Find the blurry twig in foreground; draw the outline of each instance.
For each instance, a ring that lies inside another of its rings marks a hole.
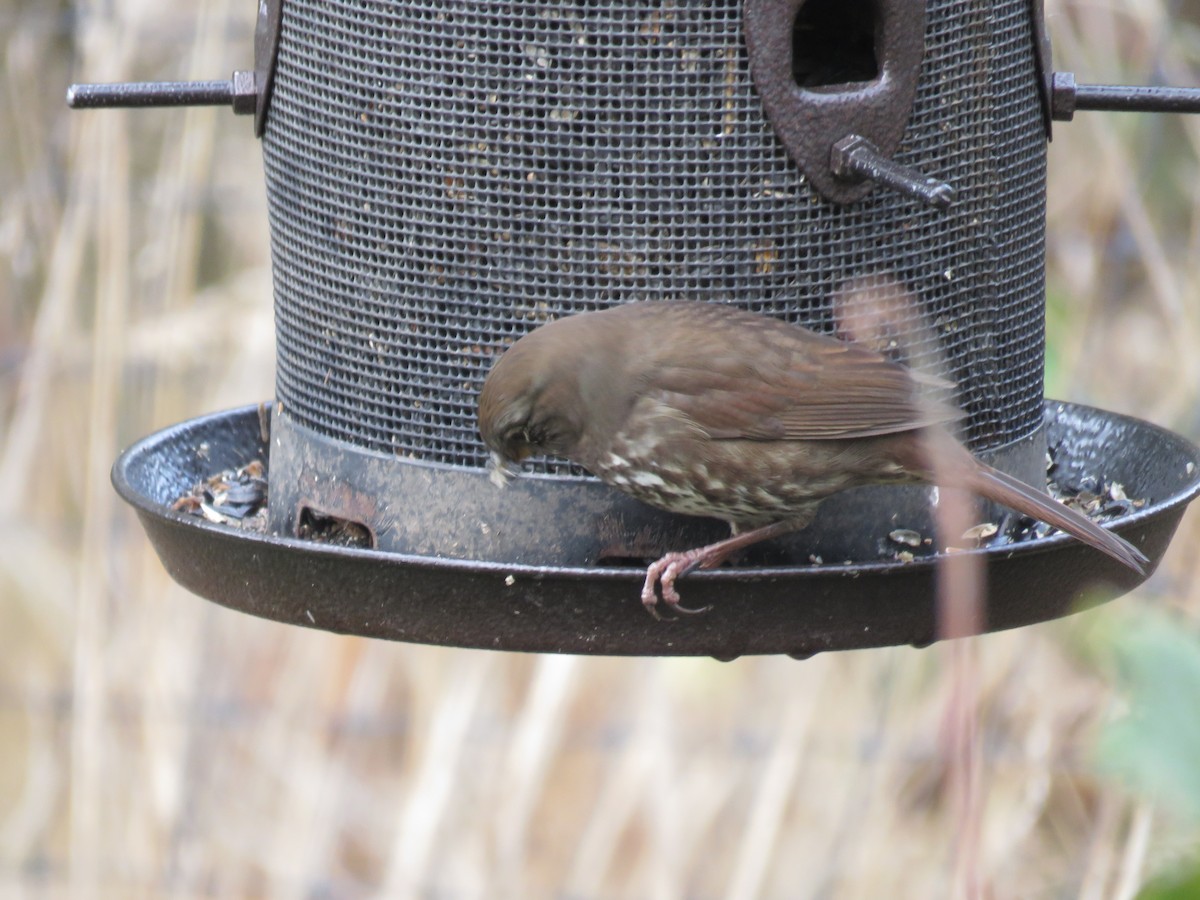
[[[976,644],[967,638],[980,634],[984,626],[985,587],[982,554],[953,552],[958,541],[976,522],[976,500],[966,491],[937,487],[934,517],[938,549],[936,584],[938,639],[947,642],[943,651],[949,654],[951,689],[944,712],[941,740],[957,822],[953,878],[953,896],[971,898],[982,896],[981,849],[984,808],[979,739],[979,677]],[[889,277],[855,281],[844,287],[835,300],[839,329],[854,340],[879,351],[898,350],[914,371],[927,378],[916,382],[924,392],[917,400],[932,407],[939,403],[934,393],[945,367],[936,334],[929,328],[911,294]],[[955,465],[945,442],[931,437],[923,447],[936,486],[950,484]],[[930,409],[929,421],[939,419]]]

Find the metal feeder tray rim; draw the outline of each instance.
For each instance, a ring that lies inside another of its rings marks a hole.
[[[680,586],[688,603],[714,606],[708,613],[659,624],[645,614],[637,594],[645,569],[626,566],[561,567],[414,555],[318,543],[310,540],[233,528],[176,510],[151,494],[147,484],[165,474],[175,476],[174,497],[188,492],[194,483],[164,464],[163,457],[209,444],[208,474],[264,456],[256,405],[191,419],[152,434],[127,447],[114,464],[111,480],[120,496],[133,506],[167,570],[184,588],[223,605],[275,620],[344,633],[462,647],[617,655],[710,655],[725,659],[752,653],[786,653],[803,657],[819,651],[910,643],[921,647],[936,639],[932,585],[938,557],[803,565],[727,568],[690,574]],[[1075,612],[1079,603],[1108,600],[1145,580],[1060,532],[1045,538],[961,551],[987,560],[988,631],[1031,624]],[[1178,435],[1139,420],[1074,404],[1046,401],[1047,410],[1117,422],[1174,451],[1177,460],[1187,460],[1187,477],[1171,493],[1115,521],[1115,529],[1133,539],[1157,566],[1187,503],[1200,492],[1200,451]],[[729,584],[754,584],[755,596],[741,603],[726,595]]]

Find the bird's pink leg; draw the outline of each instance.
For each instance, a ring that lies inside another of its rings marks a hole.
[[[688,551],[668,553],[648,567],[641,595],[642,601],[647,610],[657,619],[663,619],[657,608],[660,589],[662,602],[675,613],[696,614],[706,612],[710,607],[690,608],[681,605],[681,598],[674,586],[675,581],[698,568],[709,569],[717,567],[732,554],[753,544],[797,530],[797,522],[786,521],[775,523],[732,536],[721,541]]]

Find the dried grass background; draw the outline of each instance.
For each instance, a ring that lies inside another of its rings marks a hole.
[[[173,586],[107,478],[119,448],[165,424],[272,396],[273,344],[263,173],[250,121],[223,110],[67,112],[62,99],[67,82],[216,77],[250,64],[254,4],[229,0],[0,1],[0,770],[0,896],[199,897],[925,898],[963,894],[963,814],[948,792],[947,712],[957,684],[953,653],[967,654],[977,683],[980,827],[975,877],[992,898],[1129,897],[1152,872],[1195,847],[1196,834],[1095,775],[1087,760],[1098,727],[1119,705],[1111,685],[1069,649],[1073,620],[926,650],[904,648],[791,659],[625,660],[498,654],[366,641],[273,624],[219,608]],[[1050,394],[1141,415],[1195,438],[1200,437],[1200,118],[1085,113],[1056,127],[1050,151]],[[1058,67],[1088,81],[1200,85],[1200,2],[1048,0]],[[1156,579],[1107,610],[1172,607],[1200,628],[1199,518],[1192,511]]]

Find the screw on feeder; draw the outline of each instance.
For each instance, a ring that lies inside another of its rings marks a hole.
[[[1200,89],[1151,86],[1077,84],[1072,73],[1054,72],[1051,83],[1051,112],[1053,120],[1070,121],[1078,110],[1092,110],[1121,112],[1200,113]]]
[[[871,142],[859,135],[851,134],[836,142],[831,149],[830,166],[836,177],[851,180],[870,180],[938,209],[947,209],[956,198],[956,191],[948,184],[931,177],[927,177],[912,168],[899,164],[881,154]]]
[[[73,84],[67,89],[66,100],[68,106],[75,109],[136,107],[230,106],[235,114],[254,116],[256,137],[263,137],[273,82],[282,18],[282,0],[260,0],[255,30],[254,69],[234,71],[229,80],[182,82],[153,82],[98,84]]]
[[[252,114],[256,112],[259,93],[256,75],[254,71],[235,71],[229,81],[165,82],[142,82],[103,84],[73,84],[68,88],[66,100],[69,107],[77,109],[93,108],[206,106],[229,105],[236,114]]]

